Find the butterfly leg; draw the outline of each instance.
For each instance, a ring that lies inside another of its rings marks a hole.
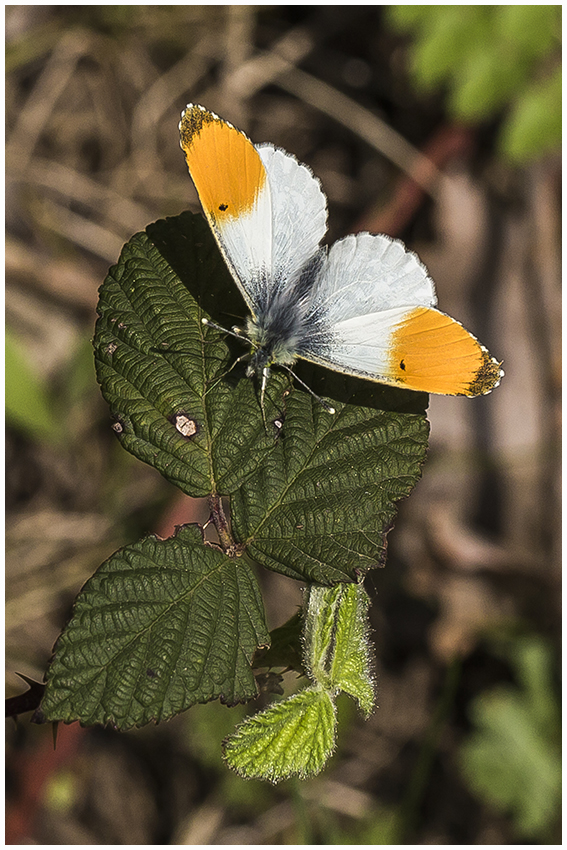
[[[260,404],[263,422],[267,434],[269,433],[266,420],[264,402],[265,397],[265,393],[268,381],[270,374],[270,367],[265,365],[262,371],[262,375],[260,393]]]
[[[304,382],[300,379],[292,369],[285,365],[280,363],[279,366],[289,372],[297,382],[305,388],[321,405],[325,410],[331,414],[336,413],[335,409],[319,396]]]
[[[228,330],[206,318],[201,319],[202,324],[241,340],[250,343],[250,340],[240,332],[235,332],[240,329]],[[246,352],[235,360],[229,369],[221,375],[218,378],[207,390],[207,393],[212,389],[225,377],[233,370],[238,363],[250,358],[251,354],[250,352]]]
[[[227,370],[218,377],[210,387],[208,387],[205,393],[206,394],[211,390],[215,388],[221,380],[227,376],[239,363],[250,358],[251,354],[247,352],[236,359],[232,364],[228,370]]]

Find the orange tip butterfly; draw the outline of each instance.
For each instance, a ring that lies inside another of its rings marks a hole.
[[[201,105],[188,104],[179,123],[181,146],[207,220],[225,261],[250,311],[245,334],[235,328],[232,333],[250,343],[251,351],[247,375],[257,375],[261,382],[261,408],[271,365],[289,370],[298,357],[359,378],[428,393],[471,396],[486,394],[499,384],[503,373],[500,363],[457,321],[436,309],[435,287],[423,263],[398,240],[379,234],[360,233],[343,238],[329,248],[320,246],[327,229],[327,205],[320,183],[309,168],[290,154],[270,144],[254,145],[245,134]],[[326,402],[320,400],[329,412],[335,412]]]

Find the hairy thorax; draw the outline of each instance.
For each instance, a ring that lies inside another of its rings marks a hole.
[[[262,366],[275,364],[292,365],[297,358],[299,353],[298,349],[302,337],[299,324],[295,330],[292,323],[279,323],[276,318],[268,316],[261,321],[248,316],[246,332],[254,347],[253,357],[257,364]]]

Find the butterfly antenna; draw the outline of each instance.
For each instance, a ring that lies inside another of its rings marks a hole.
[[[306,389],[321,405],[325,410],[331,414],[335,414],[337,411],[322,398],[315,393],[306,383],[301,380],[291,368],[282,364],[278,364],[279,367],[284,369],[290,373],[296,381]]]
[[[251,340],[243,334],[234,330],[229,330],[217,324],[212,322],[206,318],[202,318],[201,321],[203,325],[207,326],[222,332],[223,333],[252,344]]]

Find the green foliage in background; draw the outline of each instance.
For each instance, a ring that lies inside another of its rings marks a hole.
[[[544,641],[535,637],[524,637],[501,646],[501,653],[513,667],[519,686],[500,686],[478,696],[471,705],[470,714],[476,729],[461,748],[461,766],[465,779],[473,791],[490,805],[511,814],[518,836],[546,843],[552,838],[552,831],[558,822],[561,798],[561,750],[560,711],[556,700],[552,672],[552,653]]]
[[[20,344],[12,333],[7,329],[5,340],[5,399],[7,424],[42,442],[56,444],[61,441],[61,429],[52,396],[46,382],[34,371]]]
[[[97,377],[113,417],[115,432],[125,450],[154,467],[188,496],[207,497],[212,517],[207,529],[194,525],[182,526],[166,541],[152,535],[115,553],[97,570],[76,599],[72,618],[59,639],[47,675],[45,695],[37,719],[110,725],[121,730],[172,717],[193,705],[218,699],[232,706],[258,696],[258,681],[274,681],[257,670],[277,664],[307,673],[312,685],[242,727],[238,741],[226,744],[226,760],[242,774],[275,780],[319,771],[335,746],[335,698],[340,690],[355,698],[366,715],[374,704],[366,629],[367,599],[359,583],[366,572],[384,561],[385,536],[393,521],[397,501],[409,493],[419,477],[427,446],[426,395],[366,383],[307,365],[300,374],[316,392],[331,399],[337,414],[331,415],[313,396],[293,386],[288,375],[274,370],[267,387],[264,422],[254,382],[246,377],[239,342],[202,323],[203,316],[227,326],[245,309],[203,217],[188,213],[153,224],[130,240],[100,290],[99,313],[94,342]],[[251,562],[304,582],[308,587],[305,613],[276,632],[272,654],[260,591]],[[266,723],[270,726],[270,748],[250,769],[250,752],[267,740]],[[301,748],[287,746],[290,730],[302,731]]]
[[[389,8],[388,20],[397,30],[411,35],[410,52],[411,72],[417,86],[425,91],[445,90],[448,110],[456,119],[477,122],[504,114],[500,137],[501,152],[514,162],[523,162],[559,147],[561,140],[562,77],[561,72],[561,5],[394,5]]]
[[[88,340],[81,339],[74,345],[68,347],[65,361],[59,364],[53,377],[43,375],[27,353],[24,343],[9,326],[5,336],[5,391],[6,421],[8,426],[38,443],[46,444],[58,449],[66,448],[89,424],[89,418],[86,413],[97,393],[93,392],[93,379],[92,346]]]

